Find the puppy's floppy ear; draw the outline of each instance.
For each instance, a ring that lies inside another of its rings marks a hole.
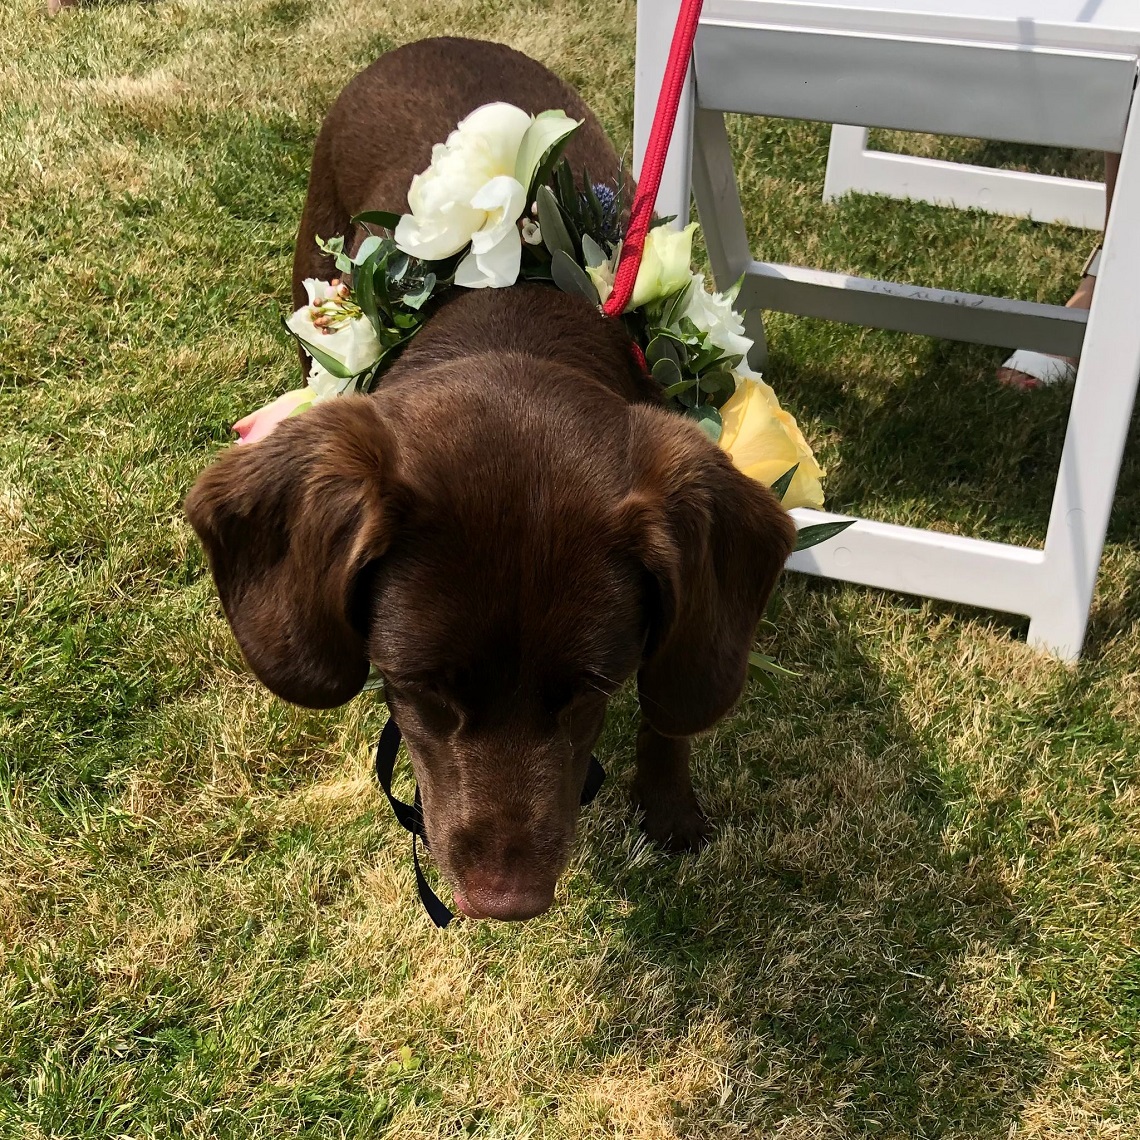
[[[185,503],[186,514],[205,548],[227,618],[251,669],[272,692],[299,705],[323,709],[344,703],[361,690],[369,670],[363,614],[355,614],[354,597],[362,571],[387,550],[392,530],[394,443],[371,398],[352,396],[333,400],[285,421],[260,442],[232,447],[198,478]]]
[[[642,713],[655,729],[666,736],[687,736],[709,728],[730,709],[744,687],[749,649],[760,617],[795,540],[795,524],[770,490],[739,472],[724,453],[695,426],[677,415],[640,404],[630,409],[632,474],[631,491],[620,509],[622,530],[630,537],[651,581],[650,626],[645,659],[638,675]]]

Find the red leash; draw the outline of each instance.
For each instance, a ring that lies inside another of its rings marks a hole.
[[[665,161],[674,128],[682,90],[686,79],[703,0],[683,0],[671,45],[662,86],[641,171],[640,179],[631,209],[630,222],[623,240],[622,253],[615,276],[613,291],[603,307],[604,314],[611,317],[620,317],[632,295],[662,176]]]

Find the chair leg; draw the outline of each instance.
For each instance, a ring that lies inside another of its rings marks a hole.
[[[661,91],[673,33],[680,10],[680,0],[637,0],[633,169],[635,177],[639,177],[650,134],[659,95]],[[681,95],[675,127],[666,160],[655,211],[660,216],[675,216],[677,228],[688,223],[690,212],[690,177],[694,100],[693,68],[690,63],[689,74]]]
[[[1134,102],[1123,146],[1118,185],[1105,237],[1104,250],[1078,370],[1047,535],[1041,589],[1033,607],[1028,640],[1073,661],[1080,653],[1140,374],[1140,325],[1135,316],[1140,264],[1140,107]]]
[[[869,132],[867,128],[837,124],[832,126],[829,145],[823,197],[824,202],[831,202],[852,191],[865,191],[861,180]]]
[[[730,288],[746,270],[752,261],[729,140],[722,112],[697,108],[693,125],[693,187],[704,238],[717,288],[723,290]],[[744,313],[745,332],[755,342],[747,363],[756,370],[762,368],[766,361],[766,340],[761,309],[755,308]]]

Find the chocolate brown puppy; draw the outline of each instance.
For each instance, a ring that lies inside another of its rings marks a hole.
[[[187,515],[204,544],[227,617],[252,670],[276,695],[311,708],[338,706],[360,691],[372,662],[381,670],[419,782],[431,849],[465,914],[504,919],[525,919],[548,909],[570,852],[587,764],[611,694],[636,672],[642,714],[633,791],[651,837],[677,850],[699,844],[708,828],[688,777],[689,737],[709,728],[730,709],[742,690],[753,632],[795,537],[791,520],[768,489],[741,475],[696,426],[661,406],[654,384],[633,362],[624,329],[581,299],[540,283],[503,289],[453,290],[370,396],[343,396],[286,421],[260,443],[231,448],[199,478],[186,502]],[[599,180],[619,177],[618,158],[596,120],[574,91],[539,64],[498,44],[438,38],[385,54],[346,87],[320,130],[294,265],[294,301],[303,304],[302,278],[335,273],[312,239],[348,233],[352,215],[369,208],[403,212],[411,178],[429,164],[431,147],[478,105],[502,99],[533,113],[556,107],[585,122],[567,149],[572,165]]]

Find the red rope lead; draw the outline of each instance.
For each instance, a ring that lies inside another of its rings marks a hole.
[[[613,291],[603,307],[606,316],[617,317],[623,312],[632,295],[662,176],[664,165],[675,123],[682,91],[686,78],[703,0],[683,0],[674,34],[637,189],[631,209],[629,226],[623,240],[622,253],[615,276]]]

